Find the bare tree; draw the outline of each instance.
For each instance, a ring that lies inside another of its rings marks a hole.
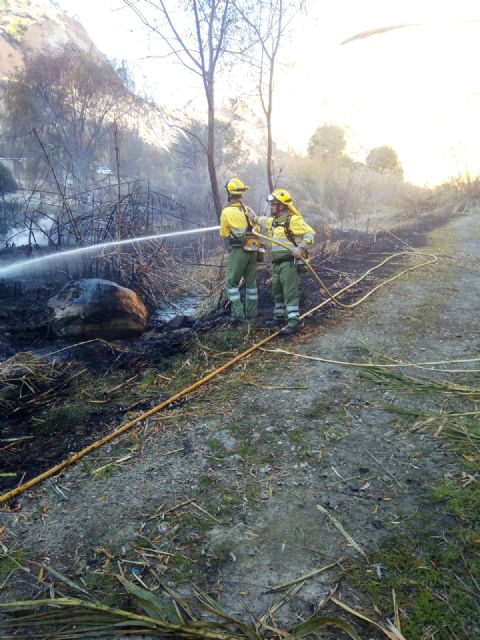
[[[174,15],[174,10],[179,4],[161,0],[124,0],[125,4],[133,11],[147,28],[159,36],[169,52],[185,67],[201,79],[207,104],[207,134],[206,155],[214,208],[218,220],[221,212],[221,205],[215,159],[215,82],[217,70],[222,59],[231,53],[228,49],[231,34],[235,21],[232,0],[188,0],[184,3],[185,13],[185,26]]]
[[[243,0],[233,0],[236,9],[252,33],[260,52],[256,59],[252,57],[250,61],[258,70],[258,92],[262,109],[265,115],[267,131],[267,177],[269,188],[272,192],[275,186],[273,163],[273,140],[272,123],[274,78],[280,44],[297,13],[305,6],[305,0],[258,0],[253,5]]]

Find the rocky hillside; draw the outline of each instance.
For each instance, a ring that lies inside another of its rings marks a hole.
[[[0,79],[4,79],[22,68],[26,57],[36,54],[63,48],[68,43],[73,44],[83,50],[98,51],[85,30],[81,24],[55,7],[52,2],[32,2],[28,0],[4,0],[0,4]]]

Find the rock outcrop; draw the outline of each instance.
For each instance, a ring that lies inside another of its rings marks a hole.
[[[53,297],[47,303],[50,314],[51,328],[55,334],[62,337],[81,338],[98,338],[115,339],[136,336],[146,330],[148,321],[148,311],[138,295],[133,291],[107,280],[99,279],[84,279],[68,283]]]
[[[72,45],[83,51],[88,51],[100,56],[102,55],[95,46],[82,25],[76,20],[57,8],[51,0],[46,0],[33,4],[25,2],[7,3],[0,16],[0,80],[7,78],[13,74],[23,70],[26,57],[55,52],[61,50],[68,45]]]

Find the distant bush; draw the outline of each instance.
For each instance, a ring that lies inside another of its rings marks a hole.
[[[19,16],[15,16],[10,19],[8,24],[6,28],[7,33],[14,39],[18,41],[22,38],[29,25],[33,22],[32,20],[27,18],[23,18]]]
[[[0,193],[6,193],[15,191],[18,187],[16,182],[8,168],[0,162]]]

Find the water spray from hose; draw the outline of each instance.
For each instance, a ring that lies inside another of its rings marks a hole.
[[[20,271],[41,264],[54,260],[62,259],[79,255],[107,248],[161,239],[166,238],[199,233],[204,233],[219,230],[220,226],[214,226],[203,228],[186,230],[160,234],[156,234],[147,236],[130,238],[122,240],[116,240],[98,244],[86,246],[70,250],[59,252],[36,258],[24,260],[5,267],[0,267],[0,278],[12,277]]]

